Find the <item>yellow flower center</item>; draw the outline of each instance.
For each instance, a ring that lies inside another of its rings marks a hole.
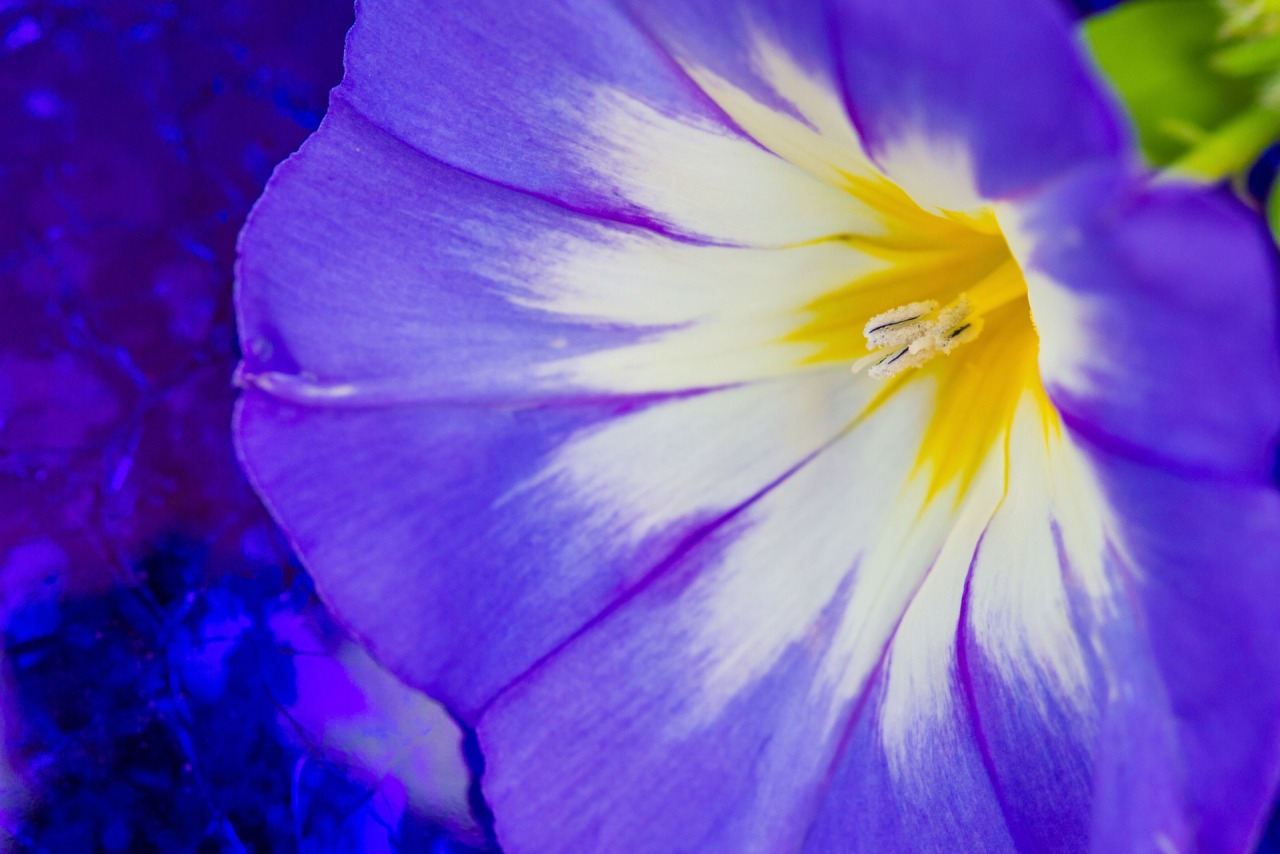
[[[805,306],[805,321],[788,339],[812,345],[811,363],[844,362],[884,384],[865,416],[907,383],[928,382],[935,386],[936,403],[916,466],[929,472],[932,493],[959,479],[961,493],[1006,431],[1020,402],[1030,395],[1040,407],[1047,431],[1056,429],[1059,419],[1044,395],[1036,364],[1038,340],[1032,320],[1025,280],[992,211],[962,212],[926,210],[888,180],[850,179],[850,190],[881,213],[886,231],[874,236],[851,234],[837,236],[883,262],[883,266]]]

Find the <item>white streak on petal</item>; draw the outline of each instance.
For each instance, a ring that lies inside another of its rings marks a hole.
[[[1068,292],[1047,276],[1032,270],[1027,276],[1028,296],[1039,333],[1040,346],[1039,357],[1041,372],[1052,393],[1063,392],[1074,398],[1089,399],[1095,395],[1094,385],[1106,379],[1096,377],[1097,360],[1087,358],[1091,348],[1081,331],[1091,326],[1094,310],[1087,299]]]
[[[691,727],[715,718],[740,691],[756,682],[792,644],[805,642],[822,620],[822,613],[839,599],[839,591],[853,580],[855,601],[879,580],[868,575],[867,566],[886,566],[892,554],[915,567],[907,533],[919,502],[904,513],[898,490],[908,481],[933,390],[927,381],[910,383],[807,467],[800,470],[732,523],[731,535],[712,572],[688,594],[700,600],[684,630],[688,634],[691,659],[698,662],[703,681],[700,716],[686,723]],[[842,699],[832,689],[864,676],[882,648],[894,619],[853,624],[876,608],[867,600],[855,616],[834,614],[842,629],[866,629],[854,673],[844,660],[833,662],[814,686],[815,703]],[[834,724],[839,712],[834,705],[828,714]]]
[[[1047,718],[1049,710],[1043,706],[1048,697],[1059,698],[1082,715],[1091,701],[1081,639],[1071,621],[1059,535],[1072,570],[1089,578],[1101,572],[1103,540],[1097,514],[1081,504],[1091,497],[1075,493],[1080,480],[1057,482],[1072,472],[1073,459],[1055,467],[1053,458],[1070,452],[1058,439],[1049,447],[1036,405],[1028,400],[1017,410],[1010,436],[1010,472],[1007,498],[989,525],[972,577],[970,621],[975,639],[1007,684],[1040,688],[1026,692]]]
[[[828,183],[845,186],[848,176],[871,176],[879,173],[863,152],[861,143],[848,117],[840,93],[799,66],[784,49],[764,35],[757,35],[752,46],[753,62],[762,80],[768,83],[778,97],[791,105],[803,120],[762,103],[743,90],[705,68],[686,62],[688,72],[737,124],[768,149]]]
[[[546,270],[530,278],[537,290],[514,291],[508,298],[531,307],[596,323],[654,330],[635,344],[552,363],[541,369],[548,377],[562,377],[575,385],[627,391],[701,387],[786,374],[819,349],[818,343],[784,340],[808,319],[803,310],[808,303],[886,265],[839,240],[788,249],[766,250],[695,246],[643,235],[592,242],[573,237],[558,247],[544,247],[541,258]],[[851,340],[861,337],[857,328],[849,329]]]
[[[953,723],[963,713],[956,692],[957,643],[966,579],[970,579],[968,629],[1003,681],[1051,720],[1051,707],[1073,709],[1080,726],[1088,726],[1093,702],[1081,638],[1071,619],[1066,584],[1076,584],[1089,601],[1105,607],[1111,590],[1104,573],[1103,555],[1108,542],[1100,509],[1106,506],[1086,465],[1065,440],[1046,430],[1038,402],[1028,395],[1016,411],[1007,440],[1007,481],[1004,443],[994,446],[961,503],[939,555],[907,607],[886,660],[888,681],[880,712],[881,735],[892,773],[909,779],[923,749],[954,728]],[[896,567],[898,574],[919,577],[905,566]]]
[[[1056,436],[1050,443],[1048,456],[1049,478],[1053,495],[1053,511],[1061,532],[1062,541],[1070,567],[1069,580],[1088,596],[1087,604],[1100,614],[1110,613],[1119,606],[1117,581],[1110,573],[1104,555],[1111,552],[1128,571],[1136,571],[1137,562],[1131,557],[1120,526],[1110,513],[1111,505],[1085,455],[1065,436]]]
[[[640,326],[674,324],[711,319],[720,314],[739,315],[791,311],[871,271],[887,266],[840,240],[787,249],[765,250],[696,246],[637,236],[594,242],[571,240],[558,247],[546,249],[547,280],[538,285],[539,292],[520,302],[557,313]]]
[[[588,122],[612,147],[582,152],[596,170],[612,175],[628,197],[677,225],[726,243],[762,246],[784,246],[874,225],[865,207],[852,197],[745,139],[709,125],[700,125],[670,117],[621,92],[601,89],[590,101]]]
[[[1090,375],[1097,367],[1098,355],[1090,345],[1084,332],[1092,325],[1094,314],[1105,309],[1079,293],[1071,293],[1063,286],[1041,272],[1031,263],[1037,240],[1024,224],[1024,210],[1014,204],[1002,204],[995,210],[1010,250],[1021,266],[1027,285],[1027,294],[1039,339],[1039,362],[1041,374],[1052,393],[1060,391],[1073,397],[1085,399],[1094,396],[1094,383],[1102,380]],[[1055,241],[1068,243],[1082,239],[1077,235],[1060,232],[1052,236]]]
[[[339,403],[351,399],[360,405],[394,402],[395,387],[390,384],[382,384],[383,388],[375,389],[376,383],[326,383],[309,374],[289,374],[278,372],[265,372],[251,376],[245,376],[241,373],[237,373],[237,382],[242,385],[251,384],[271,394],[286,400],[307,404],[316,403]],[[383,391],[388,394],[378,395],[377,391]]]
[[[883,484],[891,502],[870,548],[862,555],[851,600],[823,677],[838,687],[838,695],[847,702],[855,701],[882,658],[888,645],[936,563],[943,569],[942,590],[927,594],[917,618],[929,625],[929,630],[954,635],[955,620],[936,627],[932,623],[943,607],[935,597],[949,589],[947,569],[963,561],[966,544],[977,539],[976,522],[963,517],[963,507],[957,508],[957,483],[930,497],[928,471]],[[937,668],[936,638],[923,638],[921,646],[904,652],[901,691],[920,686],[922,672]],[[922,703],[935,707],[932,685]],[[978,498],[978,507],[991,498]],[[912,463],[919,444],[912,448]]]
[[[967,149],[959,143],[933,137],[922,131],[900,134],[876,157],[886,175],[924,208],[940,212],[974,213],[983,209],[988,203],[977,189],[972,159]]]
[[[986,549],[984,530],[1003,497],[1004,462],[1002,445],[997,443],[988,455],[954,516],[954,523],[934,563],[902,618],[886,661],[888,681],[880,712],[881,735],[892,773],[906,776],[918,752],[912,745],[925,742],[936,732],[947,731],[947,720],[956,714],[952,676],[956,665],[956,642],[966,581],[980,540]]]
[[[582,524],[600,526],[599,542],[617,544],[624,553],[692,511],[708,518],[731,510],[836,436],[878,390],[875,384],[850,382],[846,371],[836,367],[780,381],[758,383],[661,403],[575,436],[538,475],[520,484],[499,501],[504,503],[520,493],[552,483],[563,499],[589,509],[589,520]]]

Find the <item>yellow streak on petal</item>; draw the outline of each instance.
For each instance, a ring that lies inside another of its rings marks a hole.
[[[784,50],[763,37],[758,37],[754,46],[754,58],[757,69],[778,96],[792,106],[798,115],[792,115],[765,104],[708,69],[690,61],[681,62],[687,73],[741,128],[771,151],[823,181],[845,187],[849,175],[874,175],[878,172],[866,156],[837,93],[824,83],[812,77],[793,62]]]
[[[936,358],[921,368],[907,371],[887,381],[862,415],[867,416],[909,382],[929,381],[935,389],[936,405],[926,428],[916,462],[917,473],[928,478],[930,500],[955,481],[963,496],[986,459],[1007,432],[1020,400],[1029,395],[1037,401],[1045,421],[1047,439],[1055,428],[1057,416],[1041,387],[1037,362],[1038,337],[1033,326],[1022,273],[1000,241],[957,252],[881,248],[884,254],[901,253],[897,263],[853,282],[847,288],[814,301],[808,308],[813,318],[788,338],[820,345],[811,362],[851,361],[868,352],[856,322],[892,306],[923,299],[951,300],[962,290],[983,322],[983,333],[951,355]]]
[[[1029,319],[1030,309],[1024,290],[1023,294],[985,315],[984,333],[952,357],[936,359],[916,373],[936,377],[936,406],[924,435],[916,463],[917,470],[929,476],[929,498],[935,497],[950,483],[958,481],[958,495],[963,495],[976,477],[983,461],[1010,428],[1019,402],[1029,395],[1036,401],[1046,425],[1046,437],[1058,418],[1042,388],[1037,363],[1038,337]]]

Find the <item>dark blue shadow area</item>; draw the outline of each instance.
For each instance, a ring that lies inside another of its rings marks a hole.
[[[1248,196],[1260,206],[1265,206],[1267,200],[1276,181],[1277,173],[1280,169],[1280,144],[1274,144],[1265,150],[1248,172],[1246,178],[1246,187]]]
[[[208,571],[205,550],[190,540],[172,538],[138,565],[141,585],[114,588],[101,595],[35,605],[16,613],[3,637],[19,719],[9,750],[29,771],[37,802],[15,833],[28,850],[58,852],[289,851],[309,852],[412,851],[461,854],[474,850],[452,839],[447,831],[392,804],[377,790],[324,758],[303,738],[289,732],[288,706],[295,701],[293,650],[280,644],[268,627],[273,616],[318,608],[305,575],[297,573],[287,588],[278,574],[235,575]]]
[[[1066,4],[1069,11],[1080,17],[1084,17],[1101,12],[1120,4],[1124,0],[1063,0]]]

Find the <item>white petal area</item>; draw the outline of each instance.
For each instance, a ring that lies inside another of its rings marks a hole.
[[[920,122],[918,128],[886,142],[877,159],[886,176],[914,199],[922,208],[936,212],[978,213],[990,203],[978,190],[976,173],[970,151],[959,141],[938,136],[923,129],[925,122]]]
[[[922,441],[937,408],[934,378],[926,374],[898,389],[797,470],[736,513],[724,517],[638,592],[504,692],[481,720],[481,738],[491,749],[492,793],[511,826],[536,827],[543,849],[556,846],[537,819],[566,798],[573,849],[604,839],[611,849],[655,827],[663,850],[675,850],[680,827],[706,850],[777,850],[795,842],[796,821],[806,822],[834,779],[832,811],[883,801],[890,816],[862,829],[873,836],[928,816],[935,833],[926,850],[945,850],[945,839],[973,841],[975,828],[987,828],[1000,844],[971,850],[1024,850],[1023,837],[1044,841],[1017,822],[1085,816],[1098,708],[1096,663],[1103,647],[1075,630],[1080,595],[1108,589],[1099,558],[1111,545],[1098,509],[1103,501],[1085,465],[1062,440],[1038,393],[1028,391],[1007,432],[991,444],[971,480],[936,489],[928,457],[920,464]],[[702,816],[688,807],[720,791],[733,809]],[[599,811],[622,794],[633,799],[634,811]],[[607,457],[602,449],[579,457],[580,474]],[[566,781],[593,779],[590,796]]]
[[[650,850],[779,851],[798,846],[797,831],[808,818],[826,769],[840,749],[840,730],[823,724],[843,705],[817,673],[838,625],[863,551],[873,544],[878,523],[897,509],[886,497],[910,475],[933,390],[926,381],[902,389],[788,477],[713,528],[674,559],[651,583],[507,689],[483,714],[477,732],[486,753],[487,791],[500,819],[499,841],[519,839],[528,850],[632,850],[640,838]],[[567,819],[553,830],[540,820],[548,809],[562,809]],[[611,808],[625,799],[628,810]]]
[[[864,562],[828,662],[842,695],[853,700],[853,715],[840,718],[846,742],[811,842],[815,851],[828,850],[833,838],[849,839],[851,850],[881,850],[882,838],[912,837],[922,850],[1080,850],[1087,829],[1091,759],[1098,734],[1096,680],[1101,644],[1080,630],[1072,618],[1094,601],[1093,589],[1106,591],[1100,563],[1108,545],[1098,511],[1104,504],[1084,463],[1063,440],[1039,393],[1026,392],[1007,429],[993,442],[963,493],[944,492],[904,526],[937,550],[923,570],[918,562]],[[858,806],[870,798],[883,805],[884,817],[859,817]],[[878,658],[868,662],[866,640],[882,639]],[[859,598],[859,587],[875,584],[884,592]],[[944,516],[932,515],[941,503]]]
[[[916,476],[909,467],[878,496],[885,506],[873,523],[870,542],[861,557],[852,594],[832,650],[824,663],[822,679],[836,696],[849,703],[861,695],[871,674],[880,663],[888,645],[895,636],[905,613],[936,565],[956,560],[957,551],[953,537],[957,521],[953,487],[930,499],[927,478]],[[832,717],[827,724],[832,728],[840,722]],[[910,459],[914,468],[917,445]]]
[[[854,725],[872,729],[853,761],[885,768],[895,810],[938,801],[938,777],[954,773],[952,795],[980,792],[984,801],[959,808],[950,818],[957,832],[976,814],[999,823],[999,814],[957,681],[957,632],[964,610],[966,579],[988,522],[1004,497],[1006,444],[997,440],[962,497],[956,485],[932,493],[930,465],[918,465],[921,445],[937,400],[933,378],[925,374],[893,393],[794,473],[709,531],[641,591],[504,692],[481,720],[481,738],[491,750],[492,793],[511,826],[537,826],[537,815],[564,797],[573,803],[570,839],[579,847],[595,839],[615,848],[647,826],[661,825],[661,850],[672,850],[669,826],[684,826],[710,850],[772,850],[795,841],[795,821],[806,821],[831,769],[842,764]],[[721,790],[742,810],[693,817],[672,790],[697,798]],[[616,798],[615,787],[635,794],[635,812],[596,814],[591,797]],[[563,781],[600,774],[590,798]],[[670,775],[682,760],[691,763],[687,777],[674,784]],[[540,780],[536,795],[525,787],[532,776]],[[538,841],[555,848],[544,829]]]
[[[1101,610],[1107,607],[1110,588],[1102,560],[1108,543],[1101,514],[1106,504],[1085,463],[1056,429],[1046,426],[1038,401],[1029,394],[1019,406],[1007,435],[992,450],[964,498],[943,549],[901,622],[887,660],[889,676],[881,722],[883,740],[893,768],[906,776],[921,757],[911,744],[933,728],[944,728],[960,712],[951,679],[957,665],[957,639],[962,619],[1007,686],[1036,686],[1029,699],[1048,717],[1047,703],[1069,707],[1082,717],[1092,703],[1082,639],[1072,622],[1066,585],[1070,583]],[[967,584],[970,588],[967,615],[962,612]]]
[[[763,103],[746,91],[692,60],[684,60],[686,70],[708,95],[744,130],[765,147],[827,183],[848,188],[852,177],[877,177],[880,170],[866,157],[854,126],[850,121],[841,96],[830,83],[805,70],[786,50],[764,34],[756,33],[751,46],[753,66],[762,82],[766,83],[777,97],[794,108],[794,115]]]
[[[580,537],[593,530],[614,548],[626,551],[671,528],[677,508],[686,512],[692,507],[708,518],[727,512],[808,459],[844,430],[880,390],[875,382],[852,376],[843,367],[833,367],[780,381],[747,384],[650,407],[575,435],[535,476],[520,483],[495,503],[500,506],[525,494],[563,495],[590,511],[578,524]],[[758,442],[730,440],[731,425],[752,422]]]
[[[697,246],[641,235],[620,235],[607,240],[564,239],[559,246],[542,246],[538,269],[524,281],[510,279],[513,303],[595,325],[652,329],[638,342],[582,355],[540,367],[541,375],[581,386],[629,392],[702,387],[787,374],[820,350],[821,344],[789,339],[811,317],[807,304],[888,265],[842,240],[831,240],[794,248],[766,250]],[[860,329],[850,327],[850,338],[859,339]]]
[[[601,88],[589,101],[588,122],[598,142],[579,155],[625,190],[624,194],[682,227],[726,244],[768,247],[795,244],[845,232],[877,233],[882,229],[874,212],[839,188],[816,178],[786,155],[793,147],[774,154],[745,138],[708,123],[668,116],[623,92]],[[788,119],[775,111],[773,121],[785,127]]]
[[[1110,608],[1113,589],[1104,558],[1110,544],[1104,515],[1107,504],[1085,461],[1065,437],[1053,430],[1047,434],[1033,403],[1020,408],[1009,435],[1010,470],[1006,499],[988,526],[973,570],[969,622],[975,639],[1008,685],[1043,685],[1045,692],[1035,692],[1034,701],[1042,706],[1052,696],[1082,714],[1092,703],[1082,639],[1072,623],[1067,584],[1082,594],[1083,604],[1100,614]]]
[[[1056,454],[1049,451],[1041,412],[1030,394],[1020,407],[1007,441],[996,441],[961,499],[954,485],[930,497],[928,471],[916,467],[922,428],[931,414],[933,387],[924,380],[908,384],[820,457],[734,521],[744,529],[718,562],[714,591],[689,621],[692,658],[709,665],[704,689],[705,714],[712,717],[771,668],[784,651],[803,638],[831,603],[848,596],[813,692],[831,702],[828,727],[838,726],[841,711],[861,693],[870,675],[884,658],[889,676],[881,714],[882,736],[893,767],[904,773],[917,761],[918,736],[946,723],[957,713],[951,676],[956,666],[956,641],[967,580],[975,568],[973,619],[977,637],[1007,664],[1011,681],[1027,668],[1042,670],[1065,696],[1083,690],[1085,675],[1078,638],[1070,626],[1056,531],[1062,530],[1078,584],[1101,595],[1108,589],[1100,564],[1105,539],[1096,513],[1101,501],[1080,461],[1057,439]]]
[[[759,100],[708,69],[689,62],[687,72],[736,123],[768,149],[824,181],[846,189],[856,197],[868,200],[869,230],[848,229],[861,234],[881,234],[891,210],[875,210],[874,199],[896,185],[926,211],[976,213],[988,204],[976,187],[976,174],[969,152],[959,141],[939,138],[926,132],[924,121],[917,122],[918,129],[887,143],[875,162],[870,159],[846,110],[842,96],[831,83],[805,70],[784,49],[762,34],[756,34],[752,51],[753,65],[761,81],[769,85],[776,96],[792,107],[795,113],[781,111]]]
[[[988,775],[1017,845],[1036,851],[1046,843],[1041,828],[1058,813],[1081,817],[1090,788],[1092,755],[1097,743],[1108,656],[1104,639],[1092,635],[1115,608],[1113,579],[1107,578],[1107,556],[1117,554],[1106,516],[1107,503],[1087,462],[1066,439],[1039,394],[1025,394],[1005,435],[993,446],[957,508],[952,527],[926,578],[909,601],[884,659],[884,691],[872,715],[891,781],[905,803],[927,803],[947,775]],[[1084,828],[1065,825],[1059,830],[1073,840]]]
[[[1004,496],[1005,461],[1002,447],[998,445],[988,455],[954,514],[953,524],[926,577],[913,592],[900,589],[896,601],[901,603],[903,592],[910,596],[886,658],[887,684],[880,711],[881,737],[891,773],[900,779],[909,779],[912,766],[919,761],[922,744],[939,735],[954,740],[968,735],[956,732],[950,723],[957,717],[956,698],[951,678],[956,666],[956,640],[966,583],[985,528]],[[893,567],[884,567],[881,574],[891,578]]]
[[[1071,396],[1086,399],[1095,393],[1098,376],[1092,363],[1098,361],[1097,349],[1088,339],[1086,333],[1107,310],[1107,305],[1099,298],[1073,292],[1062,283],[1045,274],[1034,262],[1038,238],[1030,222],[1034,209],[1029,205],[1006,201],[993,207],[1013,256],[1019,264],[1027,283],[1027,294],[1037,326],[1039,345],[1038,358],[1042,376]],[[1086,238],[1079,229],[1067,225],[1055,231],[1052,239],[1067,246],[1080,246]]]
[[[878,658],[902,611],[883,588],[891,583],[898,598],[906,598],[925,574],[947,525],[938,513],[920,521],[923,492],[908,488],[933,392],[929,381],[910,382],[841,438],[839,442],[747,511],[734,525],[742,530],[717,561],[717,568],[690,594],[698,604],[682,611],[691,659],[703,663],[699,707],[707,719],[714,718],[740,692],[754,685],[792,645],[803,642],[825,611],[844,596],[841,591],[851,584],[850,601],[839,616],[840,630],[812,692],[829,703],[832,723],[844,697],[831,687],[860,684]]]

